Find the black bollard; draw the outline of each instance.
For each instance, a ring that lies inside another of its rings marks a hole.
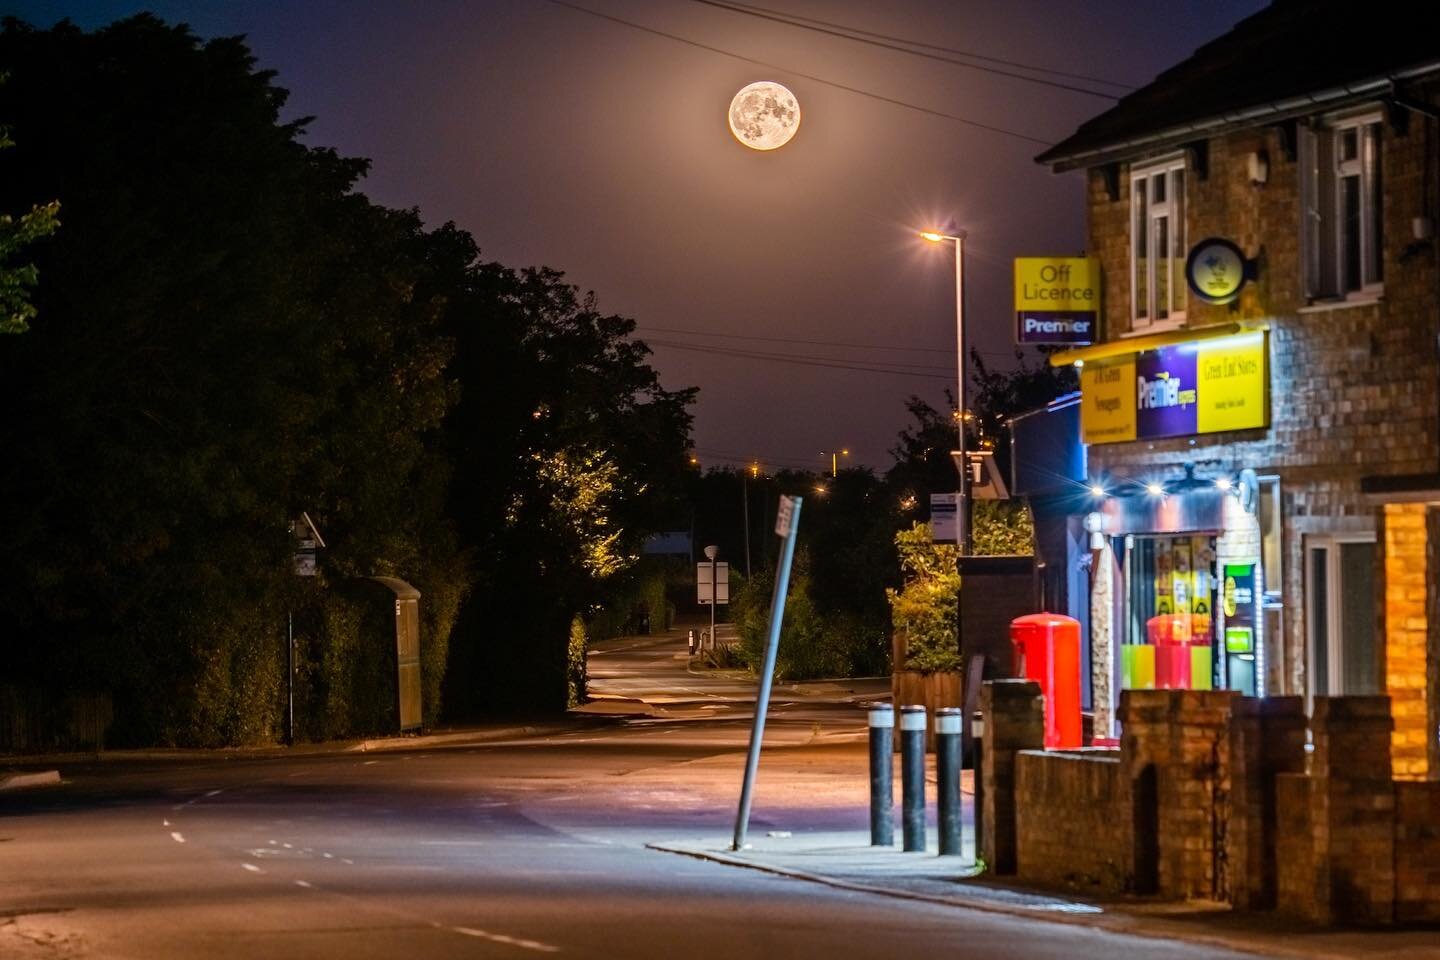
[[[982,857],[984,829],[983,813],[985,800],[983,770],[983,754],[985,730],[985,720],[983,715],[977,712],[972,720],[970,736],[971,737],[970,750],[973,775],[973,796],[975,855],[977,862]]]
[[[962,711],[958,708],[939,708],[935,717],[936,743],[937,797],[940,855],[959,855],[962,851],[962,828],[960,790],[960,759]]]
[[[870,760],[870,820],[871,846],[893,846],[893,742],[894,710],[890,704],[878,704],[869,706],[868,717]]]
[[[902,795],[902,834],[903,850],[907,852],[922,852],[926,849],[925,758],[926,712],[923,705],[905,705],[901,709]]]

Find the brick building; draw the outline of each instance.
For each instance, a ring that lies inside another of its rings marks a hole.
[[[1054,356],[1081,367],[1081,429],[1088,446],[1089,501],[1081,507],[1091,551],[1090,658],[1099,736],[1109,733],[1120,688],[1228,688],[1259,695],[1391,695],[1396,776],[1440,780],[1440,253],[1435,236],[1440,177],[1440,37],[1400,4],[1278,0],[1100,115],[1036,159],[1057,172],[1084,172],[1090,249],[1102,275],[1101,328],[1096,344]]]

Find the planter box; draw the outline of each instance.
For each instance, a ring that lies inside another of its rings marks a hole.
[[[934,722],[936,709],[943,707],[961,707],[964,687],[962,671],[947,671],[928,674],[911,670],[897,670],[892,673],[892,703],[897,711],[896,722],[895,749],[899,751],[899,706],[921,704],[925,706],[927,714],[926,750],[932,753],[935,745]]]

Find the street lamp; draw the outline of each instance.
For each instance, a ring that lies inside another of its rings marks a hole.
[[[919,234],[922,238],[933,243],[953,242],[955,247],[956,329],[957,355],[957,389],[956,393],[958,446],[957,464],[960,472],[958,497],[959,551],[963,557],[971,554],[971,531],[968,488],[970,470],[967,462],[965,417],[964,276],[963,272],[965,231],[957,230],[953,233],[923,231]]]
[[[820,451],[822,458],[828,454],[831,460],[832,474],[832,479],[838,476],[838,456],[844,456],[849,457],[851,452],[847,449],[842,449],[838,451]]]

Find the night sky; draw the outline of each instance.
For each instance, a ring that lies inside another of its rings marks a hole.
[[[145,9],[204,36],[246,34],[259,62],[291,93],[288,117],[314,115],[306,141],[374,160],[363,190],[379,203],[418,208],[431,226],[451,219],[475,235],[485,256],[515,266],[547,264],[598,295],[601,309],[634,317],[667,387],[700,386],[694,441],[704,466],[829,467],[820,451],[848,446],[854,462],[885,468],[911,393],[941,406],[955,367],[953,252],[917,239],[915,230],[953,220],[967,231],[968,328],[971,342],[999,367],[1012,363],[1011,258],[1020,255],[1078,254],[1083,246],[1082,175],[1054,176],[1030,158],[1113,101],[874,47],[689,0],[565,0],[692,44],[541,0],[427,0],[423,3],[302,0],[232,3],[12,2],[4,9],[42,27],[67,16],[88,29]],[[987,62],[986,67],[1116,94],[1145,81],[1263,6],[1260,0],[1013,2],[755,0],[770,9],[1095,79],[1082,80]],[[737,89],[756,79],[778,80],[797,94],[804,118],[793,142],[768,154],[745,149],[728,132],[725,110]],[[836,84],[1021,134],[1009,136],[832,86]],[[767,62],[765,68],[696,44]]]

